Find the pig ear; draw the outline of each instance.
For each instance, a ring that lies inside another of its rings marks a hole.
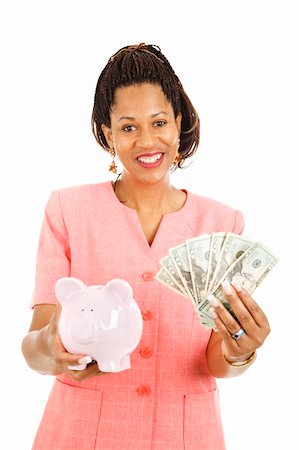
[[[69,295],[69,294],[80,291],[86,289],[86,285],[83,282],[76,278],[72,277],[64,277],[57,280],[55,287],[55,293],[58,300],[61,304],[65,304]]]
[[[104,289],[105,293],[107,293],[118,299],[117,300],[123,305],[130,302],[132,300],[133,296],[133,291],[130,285],[130,284],[123,280],[119,279],[114,279],[110,281],[109,281],[105,287]]]

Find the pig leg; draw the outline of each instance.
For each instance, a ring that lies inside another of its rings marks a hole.
[[[130,369],[131,366],[130,361],[130,355],[128,355],[130,354],[126,355],[122,358],[120,362],[120,367],[121,365],[122,370]]]
[[[114,359],[114,361],[109,361],[103,362],[99,361],[99,367],[102,372],[118,372],[124,370],[124,369],[121,364],[121,360],[119,358],[118,360]]]

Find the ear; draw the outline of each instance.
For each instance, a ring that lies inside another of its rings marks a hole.
[[[133,296],[133,291],[130,285],[130,284],[123,280],[119,279],[114,279],[110,281],[109,281],[105,287],[104,288],[104,293],[107,294],[111,295],[119,301],[121,305],[124,305],[132,300]]]
[[[58,300],[62,305],[65,304],[70,294],[76,292],[86,289],[86,285],[83,282],[76,278],[72,277],[65,277],[58,279],[55,286],[55,294]]]
[[[102,132],[103,132],[108,145],[110,148],[111,150],[114,146],[114,142],[111,128],[110,128],[104,124],[102,124],[101,127]]]
[[[182,116],[181,112],[179,112],[175,120],[177,128],[179,134],[180,136],[181,130],[181,126]]]

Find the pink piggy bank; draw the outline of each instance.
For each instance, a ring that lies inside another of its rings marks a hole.
[[[55,287],[55,294],[62,307],[59,325],[59,331],[62,342],[67,352],[88,355],[97,362],[99,369],[104,372],[117,372],[130,368],[130,354],[137,346],[142,336],[143,324],[141,312],[133,296],[132,288],[126,281],[119,279],[113,279],[104,286],[87,286],[77,278],[67,277],[58,280]],[[81,370],[86,368],[86,364],[69,367],[75,370]]]

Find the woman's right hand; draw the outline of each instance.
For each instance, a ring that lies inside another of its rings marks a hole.
[[[59,303],[55,308],[53,312],[49,323],[46,327],[47,341],[48,350],[55,366],[57,374],[64,373],[71,377],[75,381],[79,382],[96,375],[103,375],[108,372],[102,372],[100,371],[96,362],[90,362],[84,370],[71,370],[68,366],[73,366],[80,365],[80,359],[86,357],[86,355],[78,354],[72,354],[66,351],[61,341],[59,333],[59,321],[61,310],[61,306]]]

